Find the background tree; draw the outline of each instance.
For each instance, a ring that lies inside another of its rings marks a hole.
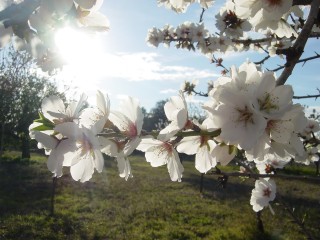
[[[156,103],[155,107],[151,109],[149,113],[145,113],[145,119],[143,127],[146,131],[151,131],[155,129],[160,129],[164,127],[162,126],[165,126],[167,122],[167,120],[164,109],[164,106],[167,101],[168,100],[161,100]]]
[[[28,127],[37,116],[41,104],[41,100],[48,95],[57,94],[61,96],[58,92],[57,87],[52,77],[42,73],[43,72],[37,70],[35,61],[33,61],[28,53],[24,51],[15,51],[12,46],[6,48],[1,50],[0,81],[0,119],[1,131],[0,156],[2,155],[5,146],[15,148],[20,148],[22,152],[22,158],[30,158],[30,140],[28,131]]]

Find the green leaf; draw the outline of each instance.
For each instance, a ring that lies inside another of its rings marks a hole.
[[[234,154],[236,155],[237,154],[237,150],[238,150],[236,146],[232,145],[229,145],[229,152],[228,150],[229,155]]]
[[[52,122],[48,119],[40,112],[39,113],[39,117],[41,118],[34,120],[34,122],[41,123],[45,126],[51,129],[53,129],[55,126],[53,122]]]
[[[38,126],[34,128],[32,128],[32,130],[39,131],[53,130],[53,127],[44,125],[39,125],[41,126]]]

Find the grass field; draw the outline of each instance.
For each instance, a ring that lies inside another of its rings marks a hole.
[[[184,161],[185,171],[182,183],[171,182],[166,167],[156,168],[151,168],[140,155],[131,157],[131,161],[134,177],[126,182],[118,176],[116,164],[113,159],[105,159],[105,169],[102,174],[95,173],[93,178],[88,182],[83,184],[72,180],[66,168],[64,176],[58,179],[56,191],[55,208],[55,215],[50,217],[50,206],[52,186],[51,173],[47,170],[45,157],[34,155],[31,160],[21,160],[10,152],[0,163],[0,239],[179,239],[183,240],[188,239],[289,239],[295,240],[306,239],[305,235],[301,233],[298,226],[294,224],[286,211],[276,201],[271,204],[276,212],[273,216],[267,208],[261,213],[265,229],[264,235],[258,232],[256,225],[256,216],[249,203],[251,192],[255,180],[249,179],[244,180],[237,178],[230,179],[225,189],[219,188],[218,183],[215,176],[205,176],[203,196],[199,194],[200,174],[195,170],[193,161]],[[276,180],[279,193],[290,207],[294,208],[297,216],[305,221],[305,226],[316,239],[320,239],[320,187],[318,183],[288,180]],[[313,173],[314,169],[304,168],[304,173]]]

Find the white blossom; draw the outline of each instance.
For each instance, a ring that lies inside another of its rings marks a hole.
[[[269,202],[274,200],[276,195],[276,186],[275,182],[271,179],[266,180],[264,179],[260,179],[255,181],[255,187],[252,191],[251,200],[250,198],[250,203],[252,206],[254,211],[256,212],[260,211],[265,207],[269,205]]]
[[[171,143],[149,138],[142,139],[142,140],[137,149],[141,151],[145,152],[145,156],[148,163],[149,161],[152,167],[158,167],[167,164],[169,174],[172,181],[181,181],[182,175],[184,169],[180,161],[179,156],[177,152]]]
[[[188,113],[186,101],[184,95],[182,91],[179,91],[179,95],[171,97],[168,102],[164,105],[164,109],[166,116],[169,121],[171,121],[170,124],[160,131],[159,135],[158,136],[159,139],[164,141],[169,139],[174,136],[177,132],[185,127],[188,121]]]

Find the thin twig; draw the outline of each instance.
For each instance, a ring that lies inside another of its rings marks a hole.
[[[52,191],[51,200],[51,204],[50,215],[53,216],[54,214],[55,197],[55,193],[57,182],[57,177],[53,177],[52,180]]]
[[[204,97],[208,97],[208,93],[198,92],[194,90],[191,91],[196,95]]]
[[[320,98],[320,94],[316,94],[318,95],[313,95],[299,96],[293,96],[293,99],[301,99],[312,98],[316,98],[316,100],[319,96]]]
[[[308,61],[313,60],[319,58],[320,58],[320,54],[316,53],[316,55],[311,57],[306,58],[298,60],[296,63],[303,63],[303,65]],[[286,63],[285,65],[282,65],[277,68],[276,68],[272,70],[269,70],[275,72],[280,70],[286,67]]]
[[[267,55],[267,56],[262,59],[262,60],[255,62],[253,62],[257,65],[265,64],[263,63],[270,58],[270,55]]]
[[[256,212],[257,226],[258,230],[260,231],[258,232],[264,233],[264,227],[263,222],[261,216],[262,211],[257,211],[259,212]]]
[[[313,236],[311,234],[305,227],[303,222],[295,215],[293,211],[283,200],[283,199],[279,193],[277,193],[277,199],[278,201],[284,208],[289,214],[293,220],[300,228],[302,232],[306,235],[308,240],[314,240]]]
[[[203,21],[203,17],[205,10],[205,8],[202,8],[202,11],[200,15],[199,23],[202,23]]]
[[[222,58],[218,58],[218,60],[213,54],[212,57],[212,63],[216,63],[216,66],[221,67],[223,68],[225,73],[228,73],[229,71],[227,67],[226,67],[222,64],[223,60]]]

